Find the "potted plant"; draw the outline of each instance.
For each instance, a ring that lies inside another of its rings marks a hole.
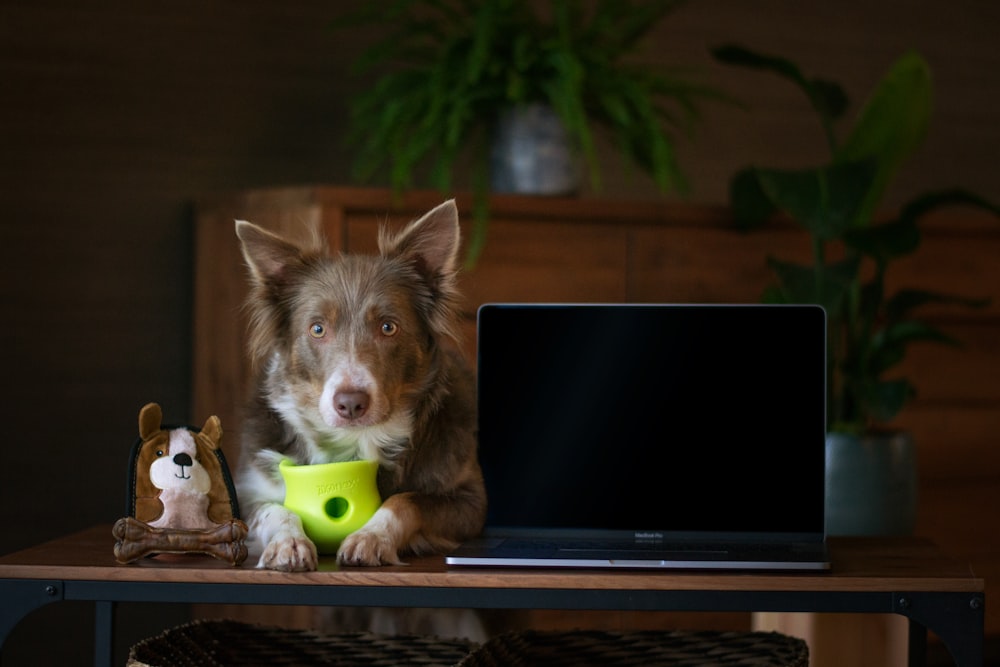
[[[827,522],[830,533],[911,533],[915,524],[916,474],[912,438],[893,429],[891,422],[916,392],[911,380],[891,374],[914,342],[958,344],[952,337],[917,317],[921,307],[936,302],[976,308],[989,301],[907,287],[888,294],[885,277],[892,261],[916,252],[921,245],[920,224],[928,213],[945,206],[965,205],[1000,213],[998,206],[963,188],[924,193],[901,207],[895,215],[884,216],[879,209],[884,192],[901,163],[918,147],[926,132],[933,106],[930,68],[918,52],[907,52],[896,60],[862,109],[849,133],[840,141],[834,129],[848,108],[847,96],[837,83],[807,76],[789,60],[729,45],[712,50],[719,62],[775,73],[802,89],[817,114],[830,149],[830,161],[817,167],[790,170],[749,167],[736,173],[730,184],[730,202],[738,224],[749,230],[777,213],[792,219],[811,236],[812,264],[803,265],[771,257],[767,260],[776,280],[762,295],[766,302],[809,302],[824,305],[828,318]],[[904,464],[900,472],[874,472],[872,463],[888,467],[891,462]]]
[[[533,3],[510,0],[398,0],[389,6],[371,2],[338,18],[335,24],[340,29],[361,25],[385,26],[385,36],[363,52],[356,69],[367,76],[374,76],[371,87],[358,95],[352,105],[349,139],[356,151],[355,177],[366,182],[387,166],[390,184],[396,192],[415,186],[424,176],[437,189],[449,191],[459,159],[470,159],[469,176],[475,200],[476,231],[469,252],[474,258],[484,239],[487,194],[491,188],[491,147],[498,127],[512,110],[530,118],[556,117],[559,127],[548,135],[564,133],[574,151],[587,164],[590,184],[599,191],[601,178],[593,130],[604,129],[624,156],[651,176],[661,191],[684,190],[684,179],[675,156],[672,132],[689,129],[697,119],[700,101],[728,99],[713,88],[690,81],[679,71],[638,60],[638,51],[649,31],[683,0],[599,0],[585,7],[574,0]],[[518,158],[524,159],[532,152],[520,150]]]

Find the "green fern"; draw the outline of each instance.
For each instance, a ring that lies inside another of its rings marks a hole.
[[[573,0],[532,3],[515,0],[397,0],[390,4],[370,3],[335,20],[337,30],[369,24],[386,28],[383,37],[366,49],[355,65],[357,74],[373,79],[373,84],[353,100],[348,143],[355,153],[354,178],[367,183],[383,175],[396,193],[427,183],[445,192],[452,188],[454,167],[461,154],[472,155],[476,226],[469,257],[476,257],[485,237],[489,167],[488,156],[491,133],[500,113],[512,106],[538,102],[549,104],[558,115],[587,166],[591,186],[601,190],[601,171],[593,133],[599,128],[607,132],[621,153],[654,180],[662,192],[686,192],[686,184],[674,151],[674,133],[690,131],[699,119],[699,106],[706,101],[735,103],[730,97],[709,86],[690,81],[681,71],[644,64],[638,57],[651,30],[684,0],[597,0],[588,4]]]

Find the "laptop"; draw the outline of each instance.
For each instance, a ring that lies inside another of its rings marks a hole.
[[[478,309],[478,372],[479,454],[488,496],[487,526],[481,536],[445,556],[451,566],[630,568],[821,571],[831,568],[824,531],[824,485],[826,414],[826,314],[816,305],[718,304],[490,304]]]

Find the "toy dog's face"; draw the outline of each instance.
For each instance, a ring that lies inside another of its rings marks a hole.
[[[157,488],[163,490],[174,489],[202,495],[210,493],[212,479],[201,462],[196,442],[191,432],[186,427],[170,430],[165,448],[160,442],[151,442],[147,443],[151,455],[155,457],[149,466],[150,482]]]
[[[140,413],[140,447],[134,462],[134,517],[140,521],[152,524],[161,520],[172,521],[180,512],[181,518],[196,505],[181,498],[185,496],[204,498],[204,502],[194,523],[202,523],[205,515],[214,523],[221,523],[233,517],[228,490],[223,480],[222,464],[216,454],[221,438],[221,427],[217,417],[210,417],[200,432],[187,428],[162,429],[161,424],[161,412],[157,404],[148,404]],[[173,504],[165,516],[164,499]],[[182,504],[189,504],[188,508],[178,507]]]

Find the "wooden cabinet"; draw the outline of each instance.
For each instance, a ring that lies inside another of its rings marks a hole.
[[[732,229],[725,208],[666,203],[587,199],[505,196],[493,198],[487,245],[476,266],[462,275],[466,342],[471,359],[474,352],[476,307],[489,301],[670,302],[755,302],[769,279],[765,257],[808,260],[808,237],[794,226],[778,223],[748,235]],[[918,445],[921,480],[918,533],[934,539],[948,553],[973,564],[977,574],[1000,586],[1000,422],[1000,221],[975,212],[958,209],[929,220],[920,252],[890,268],[890,288],[904,285],[994,299],[986,309],[929,308],[926,316],[965,344],[961,349],[930,345],[913,348],[903,372],[915,382],[921,394],[898,421],[913,432]],[[197,205],[193,393],[193,420],[217,413],[222,418],[226,456],[236,462],[240,404],[245,394],[247,367],[243,352],[245,324],[241,310],[247,277],[233,228],[233,219],[247,219],[286,234],[302,233],[308,225],[320,225],[335,251],[374,252],[378,224],[402,225],[441,202],[438,193],[414,192],[396,199],[386,190],[315,186],[252,191],[202,199]],[[1000,635],[1000,606],[987,608],[987,632]],[[465,236],[470,234],[470,198],[458,196]]]

